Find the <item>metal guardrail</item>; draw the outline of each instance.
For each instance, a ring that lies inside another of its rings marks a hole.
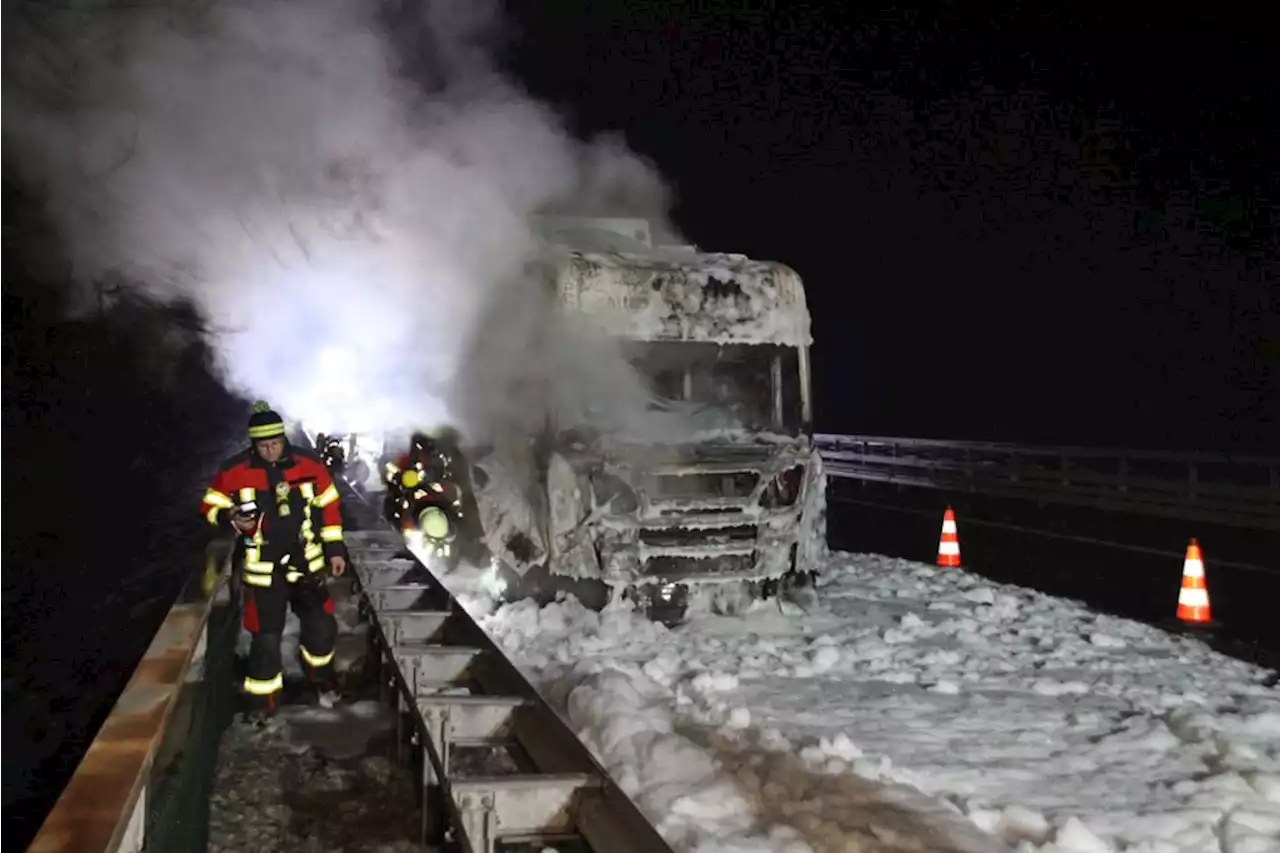
[[[234,633],[221,630],[236,621],[230,607],[225,542],[212,545],[203,568],[191,577],[168,612],[131,677],[28,850],[40,853],[135,853],[146,850],[204,849],[208,798],[192,803],[191,792],[174,788],[194,779],[197,798],[202,781],[207,787],[224,721],[210,719],[211,709],[223,707],[201,688],[230,691],[229,680],[218,666],[206,666],[228,635],[234,644]],[[191,768],[192,750],[199,746],[208,767]],[[204,814],[176,816],[174,807],[204,809]],[[219,649],[227,660],[232,649]]]
[[[814,438],[830,477],[968,492],[1266,530],[1280,530],[1280,456],[1239,455],[1220,453],[1168,453],[1153,451],[1019,445],[1015,444],[857,435],[816,434]]]
[[[422,771],[422,841],[430,845],[442,842],[448,826],[464,853],[492,853],[502,845],[543,842],[584,844],[601,853],[670,853],[670,847],[549,705],[421,562],[406,556],[403,537],[395,531],[348,531],[347,542],[382,661],[383,681],[397,710],[397,753],[404,747],[404,720],[411,720],[411,742],[417,749]],[[481,777],[459,772],[459,752],[469,748],[506,752],[502,773],[491,768]]]

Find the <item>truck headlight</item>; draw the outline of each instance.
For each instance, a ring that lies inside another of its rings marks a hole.
[[[594,502],[598,505],[611,503],[611,511],[624,514],[636,512],[639,507],[639,499],[633,488],[619,476],[601,473],[591,477],[591,487],[594,494]]]

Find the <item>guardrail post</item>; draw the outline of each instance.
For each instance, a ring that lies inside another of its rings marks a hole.
[[[139,791],[137,799],[118,848],[119,853],[141,853],[145,845],[147,805],[147,786],[143,785]]]

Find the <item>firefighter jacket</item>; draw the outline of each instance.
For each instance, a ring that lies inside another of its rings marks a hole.
[[[245,549],[244,580],[251,585],[270,586],[272,574],[277,564],[284,562],[288,581],[293,582],[305,574],[322,570],[331,556],[346,556],[338,492],[327,467],[317,454],[288,445],[285,454],[276,464],[267,463],[250,448],[223,462],[205,494],[201,510],[210,524],[219,529],[229,529],[241,536]],[[253,504],[259,514],[258,523],[246,533],[237,532],[230,521],[235,509]]]

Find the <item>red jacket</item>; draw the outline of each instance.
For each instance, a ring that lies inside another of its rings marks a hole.
[[[305,570],[318,571],[326,565],[326,558],[346,554],[338,492],[327,467],[319,456],[305,449],[289,446],[278,464],[268,464],[251,450],[245,450],[223,463],[206,492],[200,510],[213,527],[232,530],[231,517],[235,507],[252,502],[261,514],[257,526],[244,534],[247,547],[245,569],[247,582],[254,583],[253,574],[269,583],[269,576],[278,561],[302,547]],[[288,571],[304,571],[303,566],[289,565]]]

